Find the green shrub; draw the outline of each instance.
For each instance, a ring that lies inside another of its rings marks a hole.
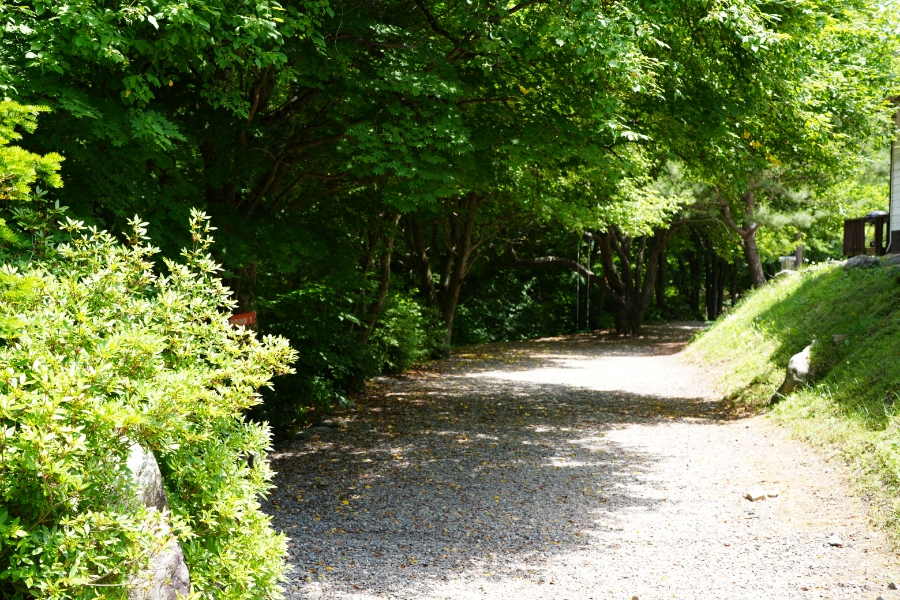
[[[255,420],[270,422],[278,436],[289,437],[320,415],[326,414],[334,408],[351,406],[350,395],[361,388],[367,378],[383,373],[399,373],[426,357],[439,355],[443,347],[443,330],[439,316],[405,295],[395,294],[389,298],[381,318],[367,341],[361,341],[362,324],[351,311],[359,302],[358,295],[339,286],[309,284],[269,300],[260,300],[259,317],[260,331],[289,338],[298,355],[294,373],[276,378],[274,389],[263,390],[264,402],[254,407],[249,413]]]
[[[349,310],[357,298],[339,287],[316,284],[309,284],[288,293],[281,294],[270,300],[260,299],[258,315],[260,332],[287,337],[297,352],[295,372],[277,378],[275,388],[263,390],[264,402],[254,407],[249,413],[255,420],[271,423],[277,436],[288,437],[310,422],[317,414],[325,414],[336,406],[349,406],[349,393],[358,389],[374,370],[368,346],[359,342],[359,322]]]
[[[70,220],[65,227],[71,242],[49,249],[44,260],[18,269],[5,265],[0,272],[0,596],[7,598],[125,598],[124,580],[147,560],[151,549],[167,541],[157,513],[135,503],[125,460],[132,442],[153,450],[159,461],[171,508],[172,531],[182,545],[196,594],[205,598],[277,598],[284,565],[285,542],[259,508],[258,498],[269,489],[272,473],[264,457],[271,438],[267,427],[246,421],[241,413],[260,400],[257,390],[275,374],[286,373],[294,354],[285,339],[267,337],[259,341],[252,332],[230,327],[226,320],[233,304],[207,253],[209,228],[203,215],[192,214],[193,249],[183,252],[184,263],[165,261],[167,274],[156,274],[151,260],[156,250],[146,242],[144,226],[136,218],[128,245]],[[261,455],[252,468],[240,457],[248,452]]]
[[[437,313],[424,307],[414,299],[404,295],[396,294],[389,299],[384,311],[370,338],[371,349],[377,372],[395,374],[405,371],[414,364],[432,356],[438,356],[443,348],[443,328]]]

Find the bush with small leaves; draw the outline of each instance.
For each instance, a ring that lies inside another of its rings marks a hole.
[[[166,274],[157,274],[152,260],[156,251],[146,240],[144,225],[136,217],[128,244],[69,219],[63,229],[70,239],[44,251],[42,260],[0,270],[0,595],[4,598],[125,598],[128,578],[148,564],[150,554],[175,536],[183,547],[196,597],[230,599],[279,597],[286,544],[259,507],[259,497],[268,490],[272,473],[264,457],[271,441],[268,427],[245,420],[244,411],[261,400],[258,392],[275,375],[289,372],[295,353],[284,338],[258,338],[253,332],[228,325],[228,316],[234,305],[208,253],[210,228],[205,214],[192,214],[193,244],[180,262],[165,261]],[[137,502],[125,459],[133,442],[152,450],[158,458],[172,513],[163,516]],[[253,453],[259,457],[251,466],[241,458]]]

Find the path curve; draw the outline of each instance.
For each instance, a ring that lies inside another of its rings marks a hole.
[[[388,599],[639,599],[900,598],[886,587],[898,565],[882,536],[868,527],[865,509],[847,492],[842,467],[817,455],[760,416],[743,419],[717,400],[710,374],[684,361],[679,352],[697,325],[678,323],[649,328],[642,340],[581,336],[466,348],[408,378],[382,378],[370,385],[355,409],[338,415],[349,421],[346,430],[282,445],[272,456],[277,488],[265,506],[277,527],[289,536],[291,576],[285,587],[287,598]],[[755,488],[778,496],[752,503],[742,496]],[[835,533],[844,543],[840,548],[828,544]]]

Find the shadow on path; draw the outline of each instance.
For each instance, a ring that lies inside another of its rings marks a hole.
[[[467,348],[411,378],[383,379],[371,385],[354,410],[342,414],[351,421],[345,432],[282,445],[272,456],[277,488],[266,505],[277,528],[288,534],[293,572],[286,588],[289,597],[452,597],[448,580],[526,580],[537,585],[557,585],[546,566],[602,542],[596,532],[614,530],[619,513],[650,511],[667,502],[666,491],[650,471],[664,456],[643,454],[610,441],[608,431],[636,424],[663,425],[673,420],[714,422],[731,416],[707,391],[694,397],[674,397],[659,393],[640,393],[642,375],[653,384],[661,375],[644,369],[666,369],[695,327],[652,328],[645,339],[630,343],[616,338],[575,338]],[[629,367],[615,362],[619,357],[648,358],[648,363],[632,360]],[[610,390],[605,382],[617,377],[626,384]],[[562,599],[574,593],[548,587]],[[576,597],[591,598],[588,585]]]

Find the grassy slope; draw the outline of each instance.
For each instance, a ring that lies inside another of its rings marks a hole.
[[[854,467],[853,472],[861,489],[879,508],[878,515],[896,539],[900,540],[900,378],[900,268],[886,267],[846,272],[841,267],[821,266],[807,270],[800,276],[774,282],[749,295],[734,311],[697,337],[688,350],[692,358],[721,365],[721,385],[729,396],[763,406],[783,379],[787,360],[815,339],[812,355],[814,384],[787,397],[772,409],[773,414],[802,438],[843,456]],[[840,345],[832,342],[832,334],[847,334],[847,340]]]

